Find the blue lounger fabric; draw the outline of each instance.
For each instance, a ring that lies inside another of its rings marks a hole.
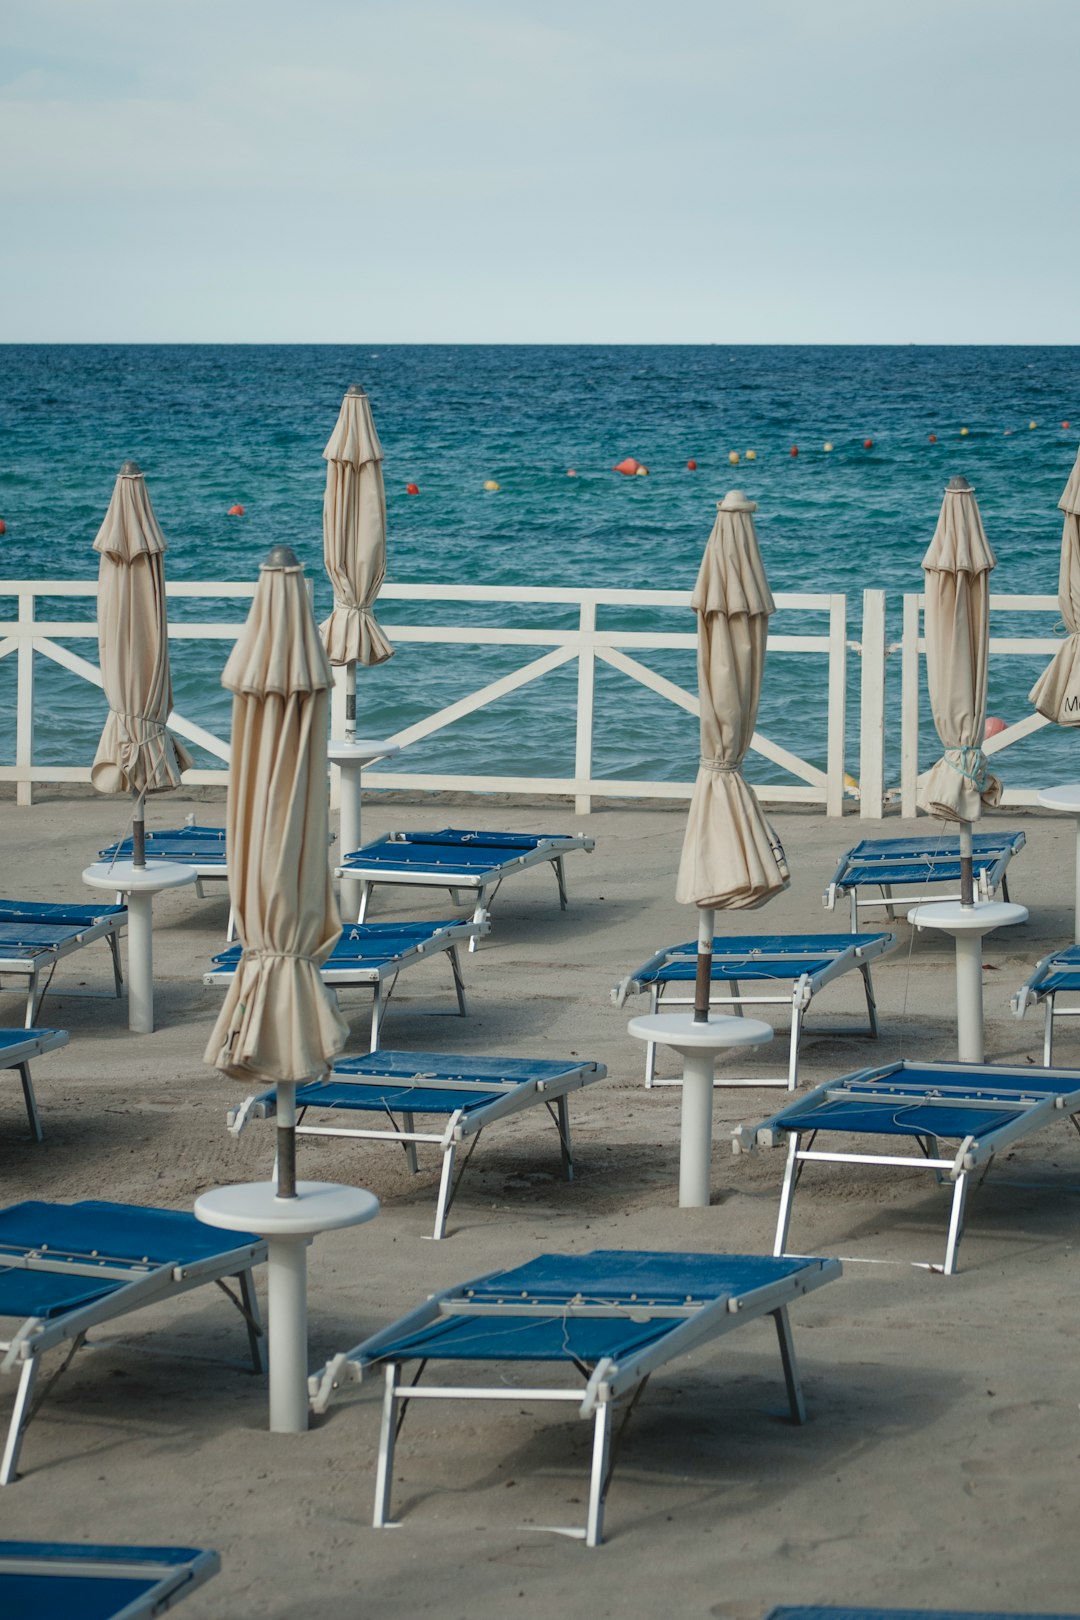
[[[0,1613],[4,1620],[109,1620],[128,1612],[148,1615],[160,1613],[220,1568],[217,1555],[198,1549],[0,1541]]]
[[[894,1609],[850,1607],[804,1606],[780,1606],[771,1610],[765,1620],[1077,1620],[1077,1615],[1051,1614],[1018,1614],[1014,1611],[966,1611],[919,1609]]]
[[[462,920],[453,918],[444,920],[409,923],[383,923],[346,926],[330,956],[322,965],[323,970],[356,965],[373,967],[382,963],[392,963],[396,958],[445,929],[460,928]],[[243,946],[235,944],[212,958],[217,968],[235,967],[242,953]]]
[[[960,874],[959,836],[939,836],[864,840],[848,851],[840,886],[847,888],[860,884],[908,884],[929,881],[958,881]],[[973,865],[976,875],[1003,858],[1015,853],[1016,840],[1025,838],[1022,833],[1008,832],[972,834]]]
[[[775,936],[713,936],[712,981],[788,980],[824,972],[840,954],[873,945],[883,939],[890,940],[893,936],[878,932],[866,934]],[[640,970],[633,978],[642,984],[694,981],[696,974],[697,940],[670,947],[670,960],[651,970]]]
[[[505,1096],[506,1081],[525,1085],[556,1080],[568,1072],[582,1069],[580,1060],[553,1061],[467,1056],[452,1058],[444,1054],[379,1050],[371,1055],[336,1060],[332,1075],[297,1088],[297,1106],[381,1112],[404,1110],[417,1113],[448,1114],[460,1111],[474,1112]],[[445,1084],[461,1078],[475,1083],[487,1079],[504,1083],[488,1091],[474,1089],[448,1090]],[[343,1077],[387,1076],[385,1084],[350,1085]],[[424,1088],[424,1079],[442,1081],[440,1089]]]
[[[150,856],[195,864],[226,864],[226,837],[224,828],[193,825],[177,829],[148,831],[145,836],[146,854]],[[133,852],[132,840],[127,838],[102,849],[97,853],[100,860],[129,859]]]

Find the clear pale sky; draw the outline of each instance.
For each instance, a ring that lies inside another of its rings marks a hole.
[[[3,0],[0,22],[0,341],[629,342],[1080,342],[1080,0],[392,0]]]

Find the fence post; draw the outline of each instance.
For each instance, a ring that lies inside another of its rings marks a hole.
[[[835,594],[830,597],[828,671],[827,726],[826,814],[831,817],[844,815],[845,738],[846,722],[846,669],[847,651],[846,628],[846,595]]]
[[[17,653],[16,763],[17,771],[16,801],[18,806],[31,806],[33,801],[32,763],[33,759],[34,665],[32,629],[35,613],[35,599],[32,593],[20,593],[18,599],[18,623],[26,628],[21,632]]]
[[[863,593],[862,628],[861,632],[859,809],[860,819],[881,818],[884,810],[884,745],[885,723],[886,644],[885,591],[866,589]]]
[[[593,639],[596,628],[596,602],[586,598],[580,604],[579,625],[581,645],[578,657],[575,774],[578,790],[575,797],[575,814],[586,815],[591,812],[591,795],[581,787],[592,779],[592,754],[595,676],[595,653]]]
[[[921,595],[906,592],[903,599],[901,730],[901,812],[904,817],[914,817],[917,812],[919,745],[920,664],[919,641]]]
[[[330,697],[330,737],[335,740],[343,738],[345,734],[346,679],[347,671],[345,666],[334,666],[332,670],[333,680]],[[341,770],[336,766],[331,764],[330,771],[329,806],[332,811],[339,811],[341,800]]]

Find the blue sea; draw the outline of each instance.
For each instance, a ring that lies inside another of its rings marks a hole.
[[[97,560],[91,548],[121,461],[139,461],[169,546],[166,566],[172,580],[250,579],[273,542],[292,544],[314,577],[319,614],[330,606],[321,553],[322,451],[349,383],[366,387],[385,452],[390,582],[691,588],[719,496],[738,486],[758,502],[757,529],[773,590],[848,592],[855,639],[862,589],[879,586],[895,595],[921,587],[920,559],[933,531],[947,477],[962,472],[972,482],[998,562],[994,590],[1055,594],[1061,525],[1057,504],[1080,440],[1080,349],[1060,347],[452,346],[14,346],[0,346],[0,576],[93,579]],[[565,711],[574,675],[563,670],[544,704],[530,690],[411,750],[408,769],[572,774],[574,724]],[[361,673],[361,730],[384,735],[525,660],[520,651],[405,648],[384,667]],[[596,772],[689,779],[697,756],[693,722],[648,696],[627,720],[617,674],[600,670]],[[761,726],[823,764],[825,722],[796,659],[781,659],[767,669]],[[41,673],[36,759],[72,763],[86,757],[86,687],[77,688],[82,724],[73,724],[72,677],[47,667]],[[178,708],[218,730],[226,725],[218,653],[180,643],[173,656]],[[990,709],[1012,721],[1026,712],[1026,691],[1046,659],[1011,660],[992,674]],[[1045,732],[1009,752],[1026,771],[1051,768],[1068,736]],[[0,753],[12,758],[14,670],[0,660]],[[693,655],[648,655],[653,667],[692,687]],[[454,606],[427,613],[429,622],[491,622],[490,612]],[[412,603],[386,603],[379,615],[387,628],[419,617]],[[514,623],[571,623],[559,610],[518,612]],[[611,468],[628,455],[648,465],[649,477],[622,477]],[[762,781],[782,778],[761,764],[749,773]],[[777,631],[802,628],[778,614]]]

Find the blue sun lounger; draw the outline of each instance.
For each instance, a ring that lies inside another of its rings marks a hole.
[[[377,1367],[386,1368],[373,1522],[376,1529],[389,1523],[395,1440],[408,1405],[416,1399],[568,1402],[594,1424],[587,1528],[567,1531],[594,1547],[602,1541],[604,1503],[612,1468],[612,1418],[617,1407],[624,1407],[624,1423],[653,1371],[764,1314],[774,1318],[793,1422],[806,1419],[788,1316],[790,1303],[841,1274],[840,1261],[824,1259],[780,1259],[758,1256],[601,1250],[574,1256],[544,1254],[515,1269],[493,1272],[431,1296],[425,1304],[330,1363],[308,1382],[315,1410],[324,1410],[343,1380],[361,1381]],[[419,1379],[430,1362],[485,1362],[499,1367],[495,1379],[485,1384],[423,1385]],[[578,1386],[518,1384],[510,1375],[514,1363],[557,1363],[579,1374]],[[401,1367],[412,1360],[420,1364],[412,1383],[401,1385]]]
[[[1071,945],[1054,952],[1040,960],[1030,977],[1012,997],[1013,1011],[1021,1019],[1029,1006],[1043,1004],[1044,1010],[1043,1064],[1048,1067],[1053,1064],[1054,1020],[1080,1017],[1080,1005],[1057,1006],[1058,995],[1080,992],[1080,945]]]
[[[342,988],[370,986],[373,993],[371,1051],[379,1047],[382,1019],[401,971],[442,952],[448,955],[460,1016],[468,1015],[458,949],[461,943],[488,931],[488,924],[451,919],[442,921],[348,925],[320,971],[326,984]],[[204,975],[204,984],[227,986],[241,957],[242,947],[237,943],[213,958],[214,968]]]
[[[0,1486],[14,1481],[25,1430],[38,1405],[32,1397],[41,1357],[56,1346],[68,1346],[65,1358],[42,1393],[42,1399],[76,1354],[91,1328],[209,1283],[218,1283],[245,1319],[253,1364],[262,1371],[261,1329],[250,1269],[267,1258],[265,1242],[253,1235],[219,1232],[184,1212],[97,1201],[66,1204],[28,1200],[0,1210],[0,1316],[20,1323],[10,1337],[0,1339],[0,1372],[18,1372],[19,1382],[0,1467]],[[236,1279],[240,1297],[235,1299],[223,1279]]]
[[[373,885],[381,883],[449,889],[456,905],[460,890],[475,893],[474,922],[488,921],[492,901],[504,879],[538,864],[549,862],[556,876],[561,910],[567,908],[564,855],[579,848],[591,853],[595,840],[583,836],[473,831],[447,828],[437,832],[393,832],[355,852],[347,853],[334,875],[362,882],[358,922],[364,922]]]
[[[889,1609],[864,1607],[800,1606],[780,1606],[771,1610],[764,1620],[1080,1620],[1076,1615],[1052,1614],[1018,1614],[1014,1611],[961,1611],[929,1609]]]
[[[52,1029],[22,1029],[0,1028],[0,1067],[19,1071],[27,1117],[35,1140],[40,1142],[44,1137],[30,1071],[30,1061],[38,1056],[68,1044],[69,1038],[67,1031]]]
[[[713,940],[710,1004],[729,1007],[741,1015],[746,1007],[791,1006],[788,1072],[785,1077],[754,1077],[754,1084],[786,1086],[794,1091],[798,1083],[798,1056],[804,1016],[815,994],[839,976],[856,968],[861,975],[868,1017],[866,1029],[827,1032],[878,1035],[876,1006],[869,963],[894,948],[897,942],[892,933],[858,935],[716,936]],[[696,976],[697,941],[691,941],[661,950],[613,989],[612,1000],[621,1007],[630,993],[650,993],[652,1013],[662,1005],[693,1005],[692,987]],[[655,1042],[646,1044],[645,1086],[655,1083]]]
[[[6,975],[27,980],[26,1029],[31,1027],[60,959],[98,940],[105,940],[111,954],[116,998],[121,996],[123,986],[117,938],[127,919],[126,906],[70,906],[62,904],[0,900],[0,984]],[[68,994],[88,995],[94,993],[64,991]]]
[[[195,892],[200,899],[208,896],[207,884],[227,883],[226,828],[200,825],[190,821],[180,828],[147,831],[145,835],[145,850],[147,857],[171,861],[188,866],[195,872]],[[105,862],[132,859],[133,840],[129,837],[98,850],[98,860]],[[234,939],[233,915],[230,908],[226,939]]]
[[[755,1128],[740,1127],[732,1135],[736,1153],[758,1146],[773,1147],[786,1138],[787,1156],[774,1247],[776,1256],[786,1252],[793,1197],[803,1166],[810,1161],[929,1168],[938,1182],[954,1184],[943,1274],[954,1274],[969,1180],[978,1171],[980,1182],[998,1151],[1056,1119],[1075,1116],[1080,1110],[1080,1072],[946,1062],[926,1063],[904,1060],[856,1072],[818,1087]],[[906,1138],[920,1154],[868,1152],[856,1147],[815,1149],[814,1141],[819,1132],[857,1137],[871,1135]]]
[[[959,893],[944,894],[929,888],[937,884],[958,885],[960,880],[959,836],[932,835],[864,840],[845,852],[822,899],[826,910],[833,910],[841,897],[849,897],[852,933],[858,932],[858,910],[868,907],[884,907],[890,920],[905,912],[914,900],[938,900],[959,898]],[[1008,900],[1007,868],[1013,856],[1026,845],[1025,833],[1005,831],[973,834],[973,868],[979,899],[990,900],[1000,886],[1004,899]],[[861,899],[859,889],[877,887],[879,895]],[[894,899],[895,890],[903,890],[903,899]]]
[[[411,1172],[417,1173],[416,1143],[432,1143],[442,1148],[442,1162],[433,1238],[444,1238],[448,1212],[481,1133],[488,1125],[537,1105],[545,1105],[557,1128],[565,1177],[572,1180],[573,1166],[568,1105],[568,1094],[606,1077],[605,1065],[593,1062],[451,1056],[423,1052],[378,1050],[365,1057],[339,1059],[329,1077],[297,1087],[298,1134],[400,1143],[404,1147]],[[276,1111],[276,1092],[271,1090],[249,1098],[229,1114],[230,1129],[238,1135],[247,1118],[272,1118]],[[381,1130],[328,1121],[364,1112],[378,1114],[389,1123]],[[430,1116],[441,1122],[441,1129],[417,1130],[415,1116]],[[454,1181],[455,1155],[468,1142],[468,1150]],[[308,1112],[329,1116],[322,1124],[303,1123]]]
[[[145,1620],[163,1614],[220,1570],[220,1560],[216,1552],[191,1548],[126,1546],[0,1541],[0,1614],[7,1620]]]

